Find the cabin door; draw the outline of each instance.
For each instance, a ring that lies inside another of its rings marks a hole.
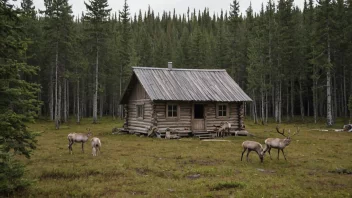
[[[205,129],[205,105],[203,104],[194,104],[193,107],[193,120],[192,127],[193,131],[204,131]]]

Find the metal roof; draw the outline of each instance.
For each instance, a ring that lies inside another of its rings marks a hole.
[[[132,89],[133,85],[132,84],[136,77],[142,85],[151,99],[154,101],[204,101],[227,102],[253,101],[251,99],[228,74],[226,70],[212,69],[178,69],[174,68],[170,69],[166,68],[134,67],[133,67],[133,75],[128,87],[123,96],[121,103],[126,104],[128,99],[129,93],[128,89]]]

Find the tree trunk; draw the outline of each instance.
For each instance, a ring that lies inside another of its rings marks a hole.
[[[62,115],[62,85],[60,81],[59,80],[58,87],[58,120],[61,125]]]
[[[73,87],[73,92],[72,90],[73,96],[73,106],[72,110],[73,108],[72,112],[75,117],[76,115],[77,111],[76,113],[77,108],[76,104],[77,98],[77,87]]]
[[[282,121],[282,83],[280,79],[279,88],[279,103],[278,108],[279,112],[278,117],[279,115],[279,123],[283,122]]]
[[[66,108],[67,106],[66,114],[67,112],[66,116],[66,120],[68,120],[70,116],[70,84],[68,78],[66,81],[67,85],[66,86],[67,92],[67,96],[66,94],[67,98],[67,105]]]
[[[97,122],[97,110],[98,94],[98,75],[99,69],[98,71],[99,58],[98,60],[99,56],[99,50],[97,45],[96,54],[96,59],[95,76],[95,85],[93,99],[93,124],[96,124]]]
[[[99,111],[100,118],[104,117],[103,116],[104,102],[104,97],[102,92],[100,95],[100,102],[99,100],[100,104]]]
[[[334,94],[333,92],[334,97],[333,114],[333,123],[337,122],[336,121],[337,115],[338,117],[338,111],[337,113],[338,109],[337,96],[337,87],[336,78],[336,74],[334,71],[334,78],[333,76],[334,82],[334,87],[333,85]]]
[[[77,109],[77,116],[76,114],[77,118],[77,123],[80,124],[80,115],[81,117],[80,109],[81,111],[80,106],[80,82],[78,78],[77,83],[76,97],[77,99],[76,103]]]
[[[328,126],[332,126],[333,125],[332,110],[331,92],[331,72],[329,67],[328,66],[326,75],[327,81],[326,80],[327,86],[327,104],[327,124]],[[328,37],[328,62],[329,66],[331,63],[330,54],[331,56],[330,47],[330,43],[329,34]]]
[[[345,65],[344,63],[343,70],[343,102],[344,116],[347,117],[347,96],[346,92],[347,94],[346,89],[346,74],[345,76],[346,70]]]
[[[290,97],[289,90],[289,85],[287,82],[286,91],[286,120],[289,121],[290,121],[290,114],[289,116],[290,112],[289,105],[290,104],[289,100],[290,102],[289,97],[290,99],[289,95]]]
[[[263,82],[264,80],[263,81],[263,76],[261,76],[262,81],[261,90],[261,121],[263,125],[265,121],[265,113],[264,106],[265,108],[264,102],[265,98],[264,91],[265,82]]]
[[[67,121],[67,82],[66,84],[67,79],[64,78],[63,81],[64,88],[63,93],[64,93],[63,100],[64,100],[63,103],[63,120],[65,124]]]
[[[295,80],[291,79],[291,95],[290,93],[291,101],[291,119],[295,118],[294,117],[294,98],[295,94],[294,91],[295,93],[294,85],[294,81]]]
[[[257,106],[256,101],[256,97],[254,93],[254,90],[253,92],[253,97],[254,95],[253,104],[253,115],[254,123],[257,124],[258,123],[257,110],[256,104]]]
[[[55,128],[58,129],[60,128],[59,117],[59,112],[58,95],[58,64],[59,64],[58,61],[59,54],[58,47],[58,41],[56,44],[56,50],[55,67]]]
[[[275,102],[275,122],[279,122],[279,89],[278,84],[277,84],[275,92],[275,99],[276,97]]]
[[[304,110],[305,112],[304,106],[303,95],[302,84],[301,80],[302,82],[302,79],[300,79],[299,84],[299,90],[300,104],[300,108],[301,118],[303,122],[304,120],[305,113]],[[309,109],[308,110],[309,112]]]
[[[50,120],[54,121],[54,93],[53,89],[54,91],[53,81],[54,77],[53,76],[54,70],[53,72],[54,68],[52,64],[51,66],[50,76],[49,85],[49,106]]]
[[[266,88],[265,95],[265,110],[266,108],[265,112],[266,110],[265,120],[265,124],[269,123],[268,122],[268,91]]]

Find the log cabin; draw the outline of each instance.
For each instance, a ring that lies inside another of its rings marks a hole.
[[[142,134],[148,134],[148,130],[153,127],[157,127],[159,131],[172,130],[176,131],[180,134],[198,133],[212,131],[223,122],[227,122],[231,123],[231,128],[229,132],[234,134],[243,129],[244,123],[244,103],[252,101],[251,99],[230,76],[225,70],[217,69],[184,69],[172,68],[172,62],[167,68],[133,67],[133,72],[129,82],[121,98],[120,102],[124,107],[125,129],[133,133]]]

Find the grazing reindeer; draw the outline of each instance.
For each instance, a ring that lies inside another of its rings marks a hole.
[[[242,144],[242,146],[244,149],[242,153],[241,160],[242,162],[243,154],[244,154],[246,150],[248,150],[247,155],[247,161],[248,163],[248,158],[249,154],[251,151],[255,151],[258,155],[260,159],[261,163],[263,163],[263,157],[265,153],[261,144],[257,142],[253,141],[244,141]]]
[[[295,135],[299,133],[300,129],[298,127],[297,130],[292,136],[286,136],[284,133],[284,128],[282,132],[280,132],[278,126],[276,128],[277,132],[285,137],[284,139],[276,138],[267,138],[265,141],[266,146],[265,153],[267,150],[270,156],[270,160],[271,158],[272,160],[270,152],[271,148],[279,149],[278,150],[278,154],[277,158],[279,161],[279,157],[280,149],[284,155],[285,161],[286,159],[283,149],[291,143],[291,138]],[[290,129],[289,132],[290,134]]]
[[[87,128],[88,132],[87,134],[81,133],[72,133],[68,134],[68,139],[69,143],[68,147],[71,154],[72,154],[72,146],[75,142],[80,143],[82,143],[82,151],[84,154],[84,144],[89,138],[92,134],[92,133],[89,128],[88,130]]]
[[[100,153],[101,143],[101,142],[99,138],[95,137],[94,136],[91,140],[92,151],[92,155],[95,156],[99,155],[98,154],[98,150]]]

